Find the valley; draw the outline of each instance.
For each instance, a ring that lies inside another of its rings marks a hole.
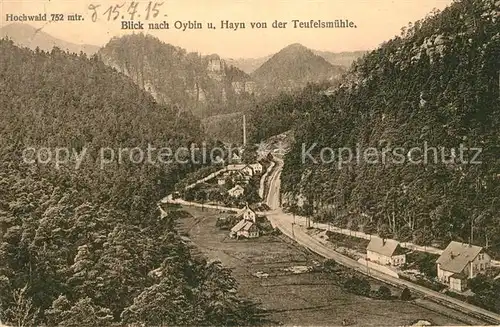
[[[217,210],[183,207],[191,216],[179,219],[179,230],[188,235],[194,247],[212,260],[219,260],[227,267],[232,269],[242,294],[260,303],[268,311],[271,322],[289,325],[309,325],[307,324],[338,326],[346,319],[358,326],[379,326],[382,320],[387,326],[408,325],[420,320],[430,321],[437,325],[460,325],[479,322],[459,313],[423,299],[418,299],[413,302],[405,302],[397,300],[376,300],[346,292],[340,285],[335,275],[323,272],[305,273],[299,274],[287,273],[283,270],[295,266],[311,266],[324,259],[291,241],[285,236],[264,236],[257,239],[245,240],[230,239],[227,232],[216,227],[215,222],[221,215]],[[382,283],[371,279],[371,289],[377,289]],[[269,277],[255,277],[258,272],[269,275]],[[400,290],[391,287],[393,294],[399,294]],[[393,310],[397,306],[397,315]]]
[[[0,323],[18,327],[249,326],[301,325],[352,326],[488,325],[500,323],[500,17],[500,0],[449,0],[442,10],[428,10],[424,2],[376,3],[357,16],[327,16],[335,2],[276,2],[276,8],[289,9],[279,22],[269,6],[250,10],[245,1],[200,2],[185,14],[181,2],[168,3],[176,19],[134,21],[137,3],[130,3],[130,20],[116,21],[115,32],[107,24],[120,7],[81,4],[91,12],[93,20],[72,10],[52,18],[63,28],[41,23],[55,2],[30,3],[31,14],[14,0],[0,4],[14,13],[6,18],[34,18],[31,22],[0,25],[0,287]],[[410,23],[393,29],[395,20],[374,18],[381,10]],[[76,30],[58,16],[71,17],[84,29]],[[228,53],[248,58],[227,58]]]

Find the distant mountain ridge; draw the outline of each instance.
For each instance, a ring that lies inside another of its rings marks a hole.
[[[368,51],[349,51],[339,52],[323,51],[311,49],[314,53],[324,58],[328,62],[333,65],[343,66],[349,68],[353,62],[364,55],[368,53]],[[226,58],[225,60],[230,64],[249,74],[251,74],[272,57],[272,54],[267,56],[256,58]]]
[[[17,45],[22,47],[26,47],[35,50],[37,47],[41,50],[50,52],[55,47],[57,47],[64,51],[68,51],[71,53],[78,53],[82,52],[90,56],[98,52],[100,48],[99,46],[86,44],[77,44],[56,38],[47,33],[28,24],[18,23],[13,23],[0,28],[0,38],[8,37],[10,39]]]
[[[344,73],[347,66],[364,53],[335,53],[315,51],[297,43],[284,48],[276,54],[265,57],[252,59],[224,59],[216,54],[203,56],[195,52],[189,53],[184,49],[163,42],[154,36],[138,34],[112,38],[103,48],[93,45],[71,43],[54,37],[40,29],[24,23],[15,23],[0,28],[0,37],[7,37],[19,46],[51,52],[54,47],[74,53],[98,54],[105,63],[127,75],[137,84],[153,95],[158,102],[177,105],[180,111],[187,110],[202,118],[239,111],[244,111],[254,104],[254,95],[266,94],[271,95],[284,91],[290,92],[300,88],[311,82],[331,82],[337,80]]]
[[[314,53],[322,57],[331,64],[334,65],[345,66],[343,67],[349,68],[352,64],[352,63],[366,54],[370,52],[366,51],[362,51],[342,52],[336,53],[338,52],[323,51],[317,50],[313,50]]]
[[[268,55],[268,56],[256,58],[239,58],[235,59],[229,58],[224,59],[230,64],[249,74],[251,74],[252,73],[268,60],[272,57],[272,55]]]

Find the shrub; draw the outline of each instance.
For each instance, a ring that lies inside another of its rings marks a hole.
[[[401,294],[400,298],[404,301],[408,301],[412,299],[412,295],[410,289],[406,287]]]
[[[330,272],[334,271],[337,265],[337,262],[335,260],[331,259],[328,259],[323,262],[323,269],[328,272]]]
[[[366,296],[370,295],[371,288],[369,282],[365,279],[361,279],[357,277],[350,277],[345,281],[344,286],[345,289],[355,294]]]
[[[384,285],[380,286],[376,293],[376,297],[380,299],[389,299],[393,296],[392,295],[391,291],[387,286]]]

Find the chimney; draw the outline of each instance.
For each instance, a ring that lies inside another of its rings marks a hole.
[[[243,146],[246,146],[246,118],[244,114],[243,117]]]

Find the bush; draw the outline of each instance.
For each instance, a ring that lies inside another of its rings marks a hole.
[[[329,272],[333,272],[337,266],[337,262],[335,260],[331,259],[328,259],[323,262],[323,267],[324,271]]]
[[[271,235],[276,236],[282,235],[282,233],[277,227],[272,231]]]
[[[410,289],[406,287],[401,294],[400,298],[404,301],[408,301],[412,299],[412,295]]]
[[[376,293],[376,297],[380,299],[388,299],[392,298],[392,294],[390,289],[387,286],[383,285],[381,286],[380,286]]]
[[[344,286],[346,290],[358,295],[369,296],[371,291],[371,287],[369,283],[366,279],[361,279],[357,277],[350,277],[345,281]]]

